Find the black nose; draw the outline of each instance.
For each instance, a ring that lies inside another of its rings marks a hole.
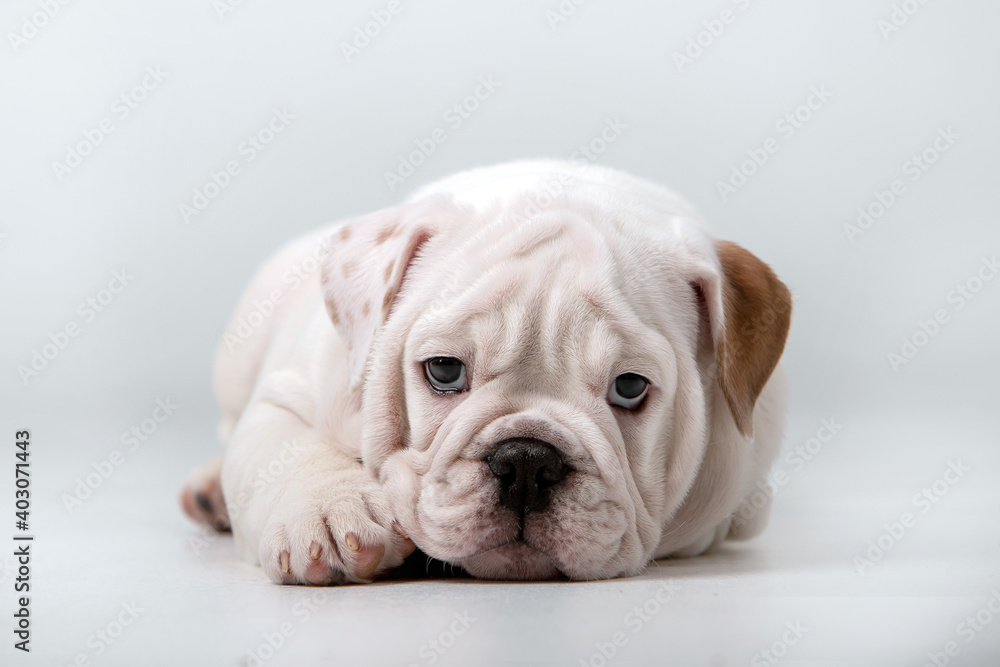
[[[501,442],[485,460],[491,471],[500,481],[499,499],[501,505],[514,511],[523,516],[526,512],[544,510],[549,504],[552,486],[565,477],[569,469],[556,449],[550,444],[531,438],[512,438]]]

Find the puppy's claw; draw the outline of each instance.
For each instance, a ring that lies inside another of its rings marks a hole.
[[[279,567],[282,573],[287,575],[291,573],[290,564],[290,556],[288,551],[281,551],[279,555]]]
[[[359,541],[357,537],[354,533],[348,532],[345,537],[345,543],[347,547],[350,551],[357,552],[361,549]]]
[[[310,559],[314,561],[319,559],[322,549],[320,544],[315,541],[311,542],[309,553]]]

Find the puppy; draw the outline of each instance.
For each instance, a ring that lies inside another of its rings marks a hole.
[[[611,169],[556,161],[532,161],[471,170],[430,185],[401,205],[341,223],[291,243],[263,266],[239,304],[216,355],[215,386],[223,417],[224,456],[194,473],[180,496],[186,513],[221,529],[231,526],[239,551],[276,582],[322,584],[366,582],[398,565],[416,548],[481,578],[597,580],[639,573],[655,557],[697,555],[726,539],[751,538],[767,524],[768,504],[735,515],[768,471],[782,438],[786,388],[778,365],[790,324],[791,294],[768,266],[740,246],[711,237],[691,207],[664,189]]]

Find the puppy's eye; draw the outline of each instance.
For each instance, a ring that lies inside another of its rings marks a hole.
[[[608,400],[611,404],[628,409],[635,409],[642,403],[646,396],[649,383],[647,379],[640,375],[629,372],[616,377],[609,392]]]
[[[424,362],[425,373],[428,381],[434,389],[440,392],[459,392],[468,389],[466,378],[466,371],[464,363],[459,359],[452,357],[432,357]]]

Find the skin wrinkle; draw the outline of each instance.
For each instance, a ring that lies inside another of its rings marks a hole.
[[[466,512],[461,516],[465,523],[471,527],[483,526],[479,538],[480,544],[487,542],[492,543],[496,538],[491,536],[501,534],[500,542],[492,548],[511,539],[510,535],[504,536],[504,533],[510,533],[512,526],[505,522],[496,520],[499,513],[494,504],[490,503],[474,504],[472,513]],[[435,534],[442,533],[442,537],[450,547],[463,544],[465,540],[457,540],[454,533],[462,533],[463,521],[447,520],[458,513],[461,508],[438,504],[434,507],[443,507],[447,510],[452,510],[452,514],[446,516],[444,520],[432,521],[427,515],[429,499],[421,493],[421,500],[418,504],[417,509],[418,520],[422,517],[426,519],[420,525],[429,526],[435,529]],[[450,559],[454,560],[466,557],[462,553],[451,555]],[[477,550],[484,549],[481,545],[470,547]],[[439,543],[442,541],[434,537],[434,542]],[[426,536],[431,537],[430,533],[425,532]]]
[[[493,355],[483,355],[496,360],[502,351],[507,360],[494,361],[499,368],[487,372],[488,376],[495,376],[511,370],[514,366],[536,363],[544,377],[556,377],[566,374],[565,364],[570,363],[576,356],[572,354],[560,354],[568,345],[571,332],[579,336],[587,335],[577,330],[577,324],[566,326],[567,319],[577,323],[581,318],[564,316],[567,309],[571,314],[578,311],[575,301],[570,301],[570,306],[564,306],[566,299],[561,291],[547,290],[529,298],[525,316],[518,318],[503,318],[507,322],[511,322],[510,329],[519,330],[520,336],[516,337],[507,332],[507,339],[520,339],[521,346],[507,345]],[[548,275],[537,281],[529,281],[538,284],[559,281],[554,275]],[[516,324],[522,319],[530,323],[526,331]],[[558,326],[553,322],[561,322],[564,326]]]

